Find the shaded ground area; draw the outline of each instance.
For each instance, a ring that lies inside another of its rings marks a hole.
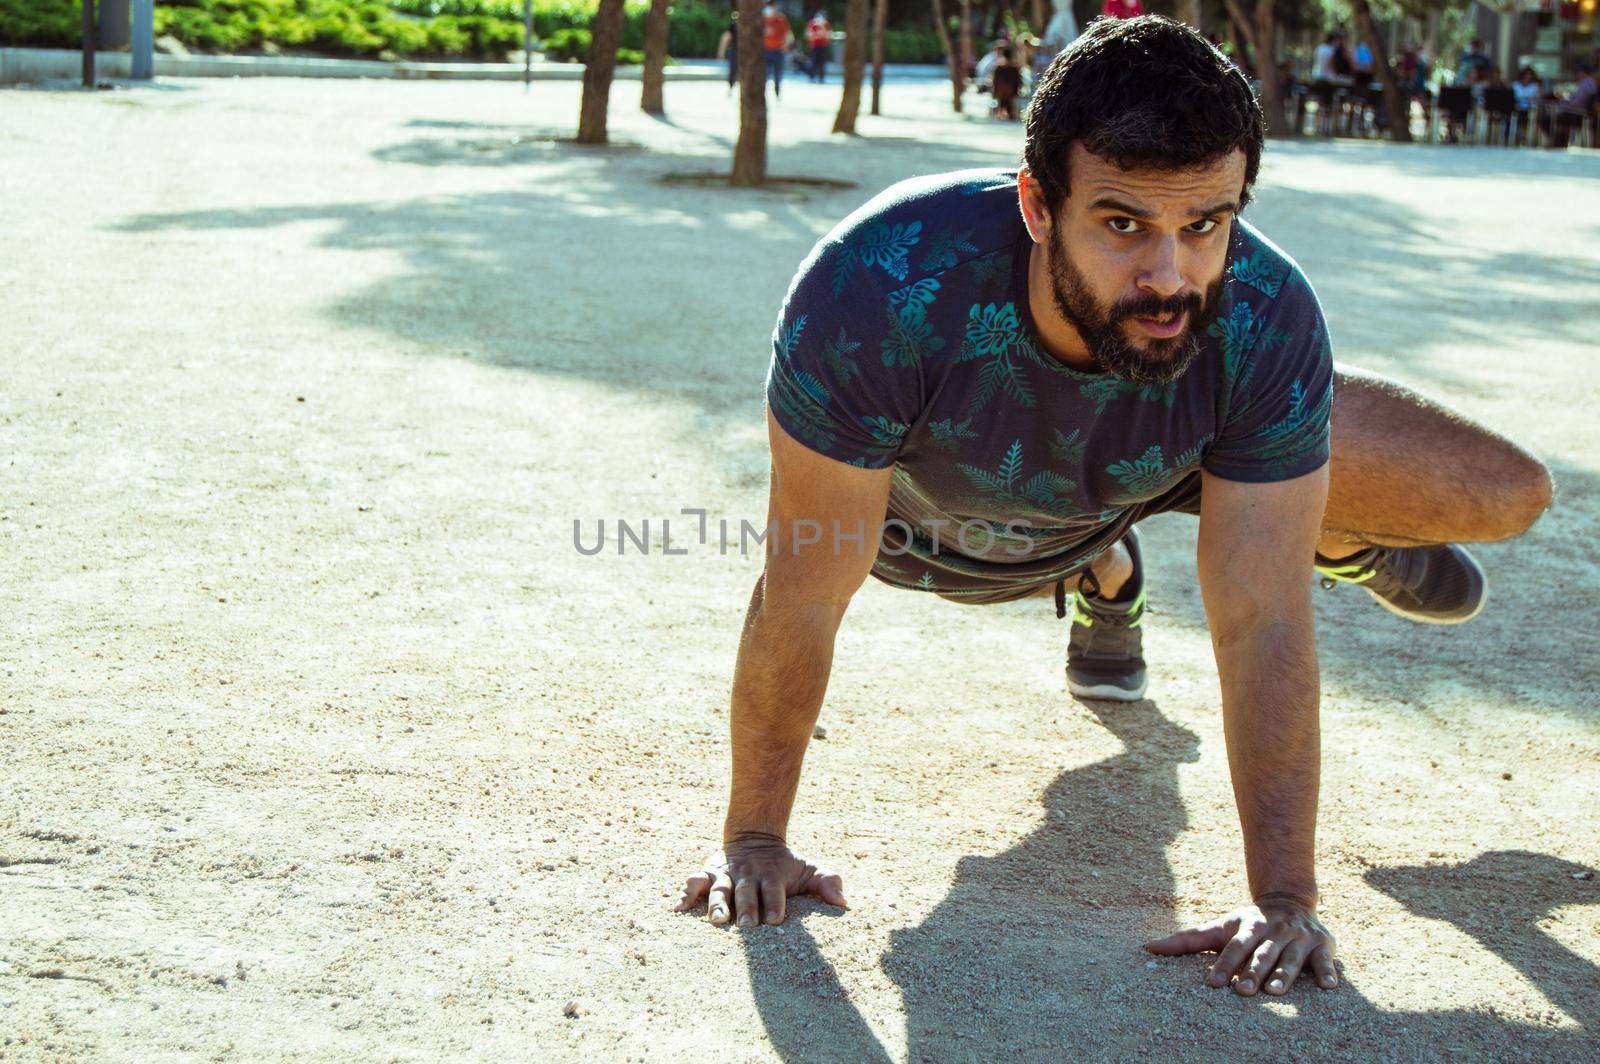
[[[938,85],[892,86],[862,139],[827,136],[838,90],[793,84],[773,118],[773,170],[855,183],[742,194],[662,179],[724,165],[736,127],[735,105],[718,84],[672,86],[670,122],[646,120],[623,85],[613,102],[618,146],[597,153],[568,145],[576,86],[184,82],[170,91],[0,94],[0,312],[9,351],[1,394],[0,593],[0,731],[8,755],[0,833],[0,1053],[42,1058],[477,1057],[979,1060],[1180,1051],[1205,1058],[1591,1059],[1600,1010],[1596,810],[1600,802],[1600,615],[1594,601],[1600,509],[1600,381],[1592,366],[1600,156],[1358,144],[1274,146],[1251,214],[1317,284],[1341,358],[1394,375],[1521,439],[1556,471],[1559,504],[1526,538],[1481,550],[1495,586],[1490,610],[1460,630],[1409,627],[1350,589],[1319,597],[1325,683],[1322,866],[1325,916],[1342,941],[1346,986],[1248,1002],[1203,989],[1200,958],[1146,962],[1142,938],[1242,900],[1241,861],[1187,518],[1150,522],[1152,701],[1115,709],[1074,704],[1061,687],[1065,632],[1042,601],[978,610],[870,586],[851,610],[795,824],[796,845],[842,868],[855,908],[844,916],[808,906],[780,932],[719,931],[668,908],[721,823],[726,687],[756,559],[693,542],[688,506],[734,522],[763,513],[766,471],[760,401],[770,326],[793,269],[819,235],[879,188],[911,174],[1016,161],[1017,129],[945,114]],[[651,519],[652,555],[574,551],[572,522]],[[687,557],[660,556],[668,515]]]

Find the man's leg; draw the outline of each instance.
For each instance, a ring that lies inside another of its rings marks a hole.
[[[1392,382],[1360,371],[1341,369],[1335,379],[1330,492],[1316,566],[1327,588],[1344,581],[1364,587],[1383,608],[1417,622],[1454,625],[1476,617],[1488,600],[1488,577],[1462,543],[1505,539],[1524,532],[1551,502],[1552,486],[1545,467],[1512,442]]]
[[[1515,443],[1383,377],[1340,365],[1335,376],[1330,489],[1319,550],[1327,558],[1346,557],[1371,546],[1407,546],[1504,540],[1526,531],[1552,501],[1552,481],[1544,466]]]

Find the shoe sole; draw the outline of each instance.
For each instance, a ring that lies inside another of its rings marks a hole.
[[[1131,689],[1117,686],[1109,683],[1095,684],[1082,684],[1072,681],[1069,676],[1067,683],[1068,691],[1077,698],[1130,702],[1143,700],[1148,684],[1147,678],[1142,678],[1136,688]]]
[[[1470,614],[1460,617],[1443,618],[1409,612],[1395,605],[1381,596],[1369,590],[1368,594],[1383,608],[1396,615],[1414,622],[1439,626],[1449,626],[1467,622],[1479,615],[1485,607],[1489,599],[1489,583],[1487,575],[1471,554],[1465,551],[1459,551],[1458,555],[1477,577],[1481,592],[1476,606]]]

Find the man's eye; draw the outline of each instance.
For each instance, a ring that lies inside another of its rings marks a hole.
[[[1127,234],[1135,232],[1138,224],[1134,219],[1126,217],[1117,217],[1109,220],[1108,225],[1115,232],[1122,234]]]
[[[1200,234],[1210,233],[1218,224],[1215,219],[1205,219],[1191,224],[1188,228],[1193,232]]]

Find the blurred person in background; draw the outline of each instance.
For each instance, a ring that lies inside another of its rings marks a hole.
[[[999,45],[997,60],[991,72],[991,83],[994,100],[993,115],[998,119],[1015,121],[1020,117],[1019,102],[1023,85],[1022,68],[1014,61],[1010,50]]]
[[[807,24],[806,29],[807,42],[810,50],[810,60],[809,77],[811,81],[818,83],[824,82],[828,56],[832,40],[832,27],[824,11],[819,8]]]
[[[1536,72],[1531,66],[1524,66],[1518,73],[1517,79],[1511,86],[1516,105],[1516,135],[1519,139],[1527,134],[1530,117],[1537,114],[1543,91]]]
[[[769,3],[763,9],[763,41],[765,72],[764,78],[772,80],[775,98],[781,98],[781,83],[786,53],[793,40],[793,34],[788,20],[773,4]]]
[[[1582,63],[1577,67],[1578,81],[1573,93],[1565,99],[1556,101],[1556,106],[1540,116],[1540,126],[1551,139],[1551,148],[1564,148],[1568,145],[1572,131],[1580,127],[1595,111],[1597,88],[1594,65],[1590,63]]]
[[[731,95],[737,79],[738,11],[734,10],[731,14],[729,23],[720,40],[716,54],[718,59],[726,58],[728,65],[727,75],[728,91]]]

